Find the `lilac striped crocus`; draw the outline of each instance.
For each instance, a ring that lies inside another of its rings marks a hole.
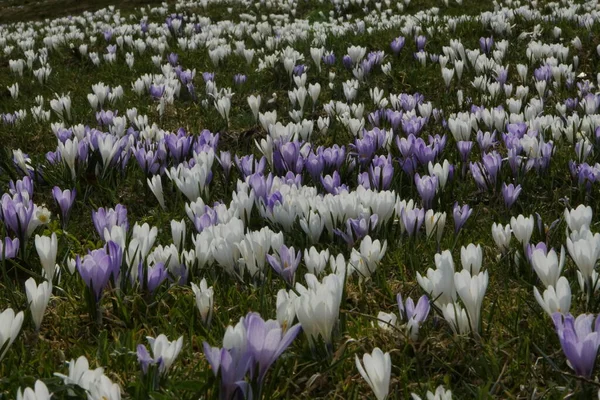
[[[167,278],[168,276],[164,263],[160,262],[152,265],[149,265],[145,268],[143,262],[140,262],[138,266],[138,277],[140,284],[148,290],[148,292],[152,294]],[[145,270],[147,271],[147,279],[144,278],[145,274]]]
[[[11,197],[10,195],[5,193],[0,202],[0,218],[8,229],[8,231],[14,233],[19,239],[21,244],[23,245],[28,235],[28,228],[33,217],[35,206],[32,200],[26,199],[27,195],[17,194]]]
[[[97,303],[101,299],[102,293],[109,282],[109,280],[114,270],[113,261],[104,247],[90,252],[82,258],[78,255],[76,259],[76,265],[79,272],[86,285],[93,295]]]
[[[205,341],[203,345],[205,356],[215,376],[221,376],[220,393],[220,399],[231,399],[248,398],[252,395],[250,383],[245,380],[247,374],[250,379],[260,390],[269,369],[291,344],[302,328],[299,323],[284,330],[277,320],[264,321],[258,313],[249,313],[246,317],[242,317],[236,325],[227,328],[223,341],[223,348],[212,347]]]
[[[297,268],[301,260],[301,251],[295,252],[294,247],[289,247],[282,245],[279,250],[279,254],[275,256],[269,254],[266,256],[269,263],[274,270],[287,282],[292,286],[294,283],[294,276]]]
[[[112,226],[121,226],[126,232],[129,226],[127,218],[127,211],[126,207],[118,203],[113,210],[113,208],[107,209],[101,207],[96,211],[92,211],[92,219],[97,232],[102,237],[104,237],[104,228],[111,232]]]
[[[412,299],[410,297],[404,302],[400,293],[397,294],[397,302],[401,320],[405,322],[405,331],[407,336],[411,338],[411,340],[417,340],[420,326],[427,318],[430,310],[430,305],[428,297],[425,295],[421,296],[418,301],[416,307]]]
[[[416,173],[414,178],[417,190],[423,202],[423,207],[427,210],[432,207],[433,200],[437,191],[438,185],[438,181],[437,176],[430,176],[426,175],[422,177]]]
[[[63,191],[57,186],[55,186],[52,191],[53,196],[60,209],[63,228],[65,227],[68,221],[69,215],[75,199],[76,195],[76,189],[71,190],[67,189]]]
[[[6,237],[3,243],[0,239],[0,260],[11,259],[15,258],[17,253],[19,249],[19,238],[11,239],[10,237]]]
[[[518,198],[522,190],[521,186],[520,184],[515,187],[512,183],[508,185],[504,183],[502,187],[502,193],[506,207],[509,209],[511,208]]]
[[[600,343],[600,315],[594,319],[594,314],[582,314],[575,318],[570,314],[564,315],[559,312],[555,312],[552,316],[556,331],[560,341],[562,349],[568,361],[568,365],[574,370],[577,375],[588,378],[591,377]]]
[[[453,209],[453,214],[455,229],[455,233],[458,233],[462,228],[468,219],[471,215],[473,210],[465,203],[461,208],[458,204],[458,202],[456,202]]]

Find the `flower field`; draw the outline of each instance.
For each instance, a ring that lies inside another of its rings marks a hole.
[[[0,399],[21,399],[431,399],[589,399],[599,396],[600,380],[595,363],[600,345],[600,68],[600,7],[596,1],[358,0],[204,0],[96,2],[10,1],[0,7]]]

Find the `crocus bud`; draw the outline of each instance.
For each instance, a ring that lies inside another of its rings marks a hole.
[[[37,330],[39,331],[45,311],[49,301],[52,289],[51,282],[45,281],[38,286],[33,278],[29,278],[25,283],[26,294],[31,311],[33,320]]]

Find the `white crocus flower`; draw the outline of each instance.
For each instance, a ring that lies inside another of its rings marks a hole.
[[[389,387],[392,363],[389,353],[384,353],[379,348],[375,348],[371,354],[364,354],[362,364],[357,354],[355,357],[355,362],[360,374],[370,386],[374,393],[377,400],[384,400],[387,396],[389,392]]]
[[[472,275],[468,270],[463,270],[459,272],[454,273],[454,283],[457,291],[467,311],[469,318],[472,331],[477,332],[479,331],[481,308],[484,296],[487,289],[489,277],[487,271],[485,271],[476,275]]]
[[[556,312],[559,312],[566,315],[569,312],[571,303],[571,289],[569,283],[565,277],[560,277],[556,284],[556,289],[552,286],[548,286],[541,296],[536,286],[534,289],[534,295],[538,303],[550,317]]]
[[[191,284],[192,289],[195,295],[196,305],[200,312],[203,323],[208,326],[210,323],[212,316],[213,309],[214,295],[213,288],[207,286],[206,279],[202,279],[199,288],[196,284],[192,283]]]
[[[26,294],[36,329],[39,331],[43,318],[46,309],[49,301],[52,290],[52,284],[46,280],[38,286],[33,278],[29,278],[25,283]]]
[[[565,251],[563,246],[561,246],[560,261],[555,250],[551,249],[546,255],[542,249],[535,249],[531,256],[531,263],[539,279],[541,280],[545,287],[554,286],[559,278],[563,268],[565,260]]]

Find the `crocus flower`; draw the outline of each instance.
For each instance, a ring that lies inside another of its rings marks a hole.
[[[564,213],[564,217],[567,224],[570,230],[575,231],[580,231],[584,227],[589,227],[591,223],[593,214],[591,207],[581,204],[576,208],[571,210],[565,209]]]
[[[453,215],[456,235],[460,231],[468,219],[471,215],[473,210],[466,204],[459,208],[458,202],[456,202],[453,209]]]
[[[258,380],[259,386],[264,381],[266,374],[271,366],[289,346],[298,334],[301,328],[300,323],[291,327],[284,332],[282,328],[276,320],[270,320],[264,321],[258,313],[249,313],[245,318],[247,337],[248,349],[252,354],[258,370]]]
[[[11,259],[15,258],[17,253],[19,249],[19,238],[12,239],[9,237],[5,237],[4,241],[0,240],[0,261],[4,259]]]
[[[565,251],[563,246],[561,246],[560,260],[554,248],[546,252],[541,249],[537,248],[533,250],[530,259],[532,266],[538,277],[545,287],[555,286],[561,274],[565,261]]]
[[[461,262],[463,269],[470,271],[471,274],[479,274],[482,264],[483,254],[481,246],[470,243],[467,247],[461,246]]]
[[[37,380],[34,386],[34,390],[28,387],[23,392],[20,387],[17,394],[17,400],[49,400],[52,396],[49,391],[45,384],[41,381]]]
[[[425,295],[421,296],[418,301],[416,307],[412,299],[408,298],[405,303],[400,293],[397,294],[397,302],[399,310],[400,320],[405,321],[405,325],[404,325],[407,336],[411,338],[411,340],[417,340],[420,327],[421,324],[426,320],[430,310],[429,298]]]
[[[110,209],[100,208],[96,211],[92,211],[92,219],[97,232],[102,238],[104,235],[104,229],[107,228],[110,232],[112,226],[119,225],[127,232],[129,226],[127,218],[127,211],[126,207],[118,203],[113,210],[111,207]]]
[[[575,318],[570,314],[564,315],[556,311],[552,316],[557,333],[564,353],[567,358],[569,366],[574,370],[577,375],[588,378],[591,377],[600,343],[600,316],[594,318],[594,314],[582,314]]]
[[[52,191],[53,196],[61,211],[61,216],[63,227],[66,226],[71,208],[73,205],[76,195],[76,189],[71,190],[67,189],[63,191],[59,187],[55,186]]]
[[[52,290],[52,284],[46,280],[38,286],[33,278],[29,278],[25,283],[26,294],[36,329],[39,331],[45,311],[49,301]]]
[[[294,274],[301,260],[301,251],[295,252],[294,247],[289,247],[282,245],[279,250],[278,256],[274,256],[269,254],[266,256],[269,263],[276,272],[286,281],[292,286],[294,283]]]
[[[405,42],[405,38],[401,36],[396,38],[391,42],[390,46],[392,50],[392,52],[396,55],[398,55],[404,46]]]
[[[451,390],[447,390],[441,385],[439,385],[436,389],[434,393],[430,391],[427,392],[426,396],[427,400],[452,400],[452,394]],[[422,400],[421,397],[414,393],[410,393],[413,400]]]
[[[467,270],[463,270],[459,272],[454,273],[454,282],[457,292],[465,306],[468,315],[472,332],[478,332],[480,324],[480,315],[483,298],[487,289],[489,277],[487,271],[474,275],[473,275]]]
[[[213,309],[214,295],[213,288],[207,286],[206,279],[203,278],[200,283],[200,286],[198,286],[193,283],[190,284],[195,295],[196,305],[201,315],[202,321],[206,326],[210,325],[212,314]]]
[[[425,276],[423,276],[417,271],[417,281],[426,293],[428,293],[438,307],[444,306],[455,301],[457,296],[453,277],[454,275],[454,264],[450,250],[444,250],[443,252],[435,255],[434,258],[436,269],[429,268]]]
[[[234,84],[239,85],[237,86],[241,85],[246,82],[247,77],[243,74],[235,74],[233,80],[234,80]]]
[[[79,272],[86,285],[94,295],[97,303],[100,300],[102,292],[108,283],[113,270],[111,258],[104,248],[101,248],[88,253],[83,259],[78,255],[76,259],[77,269]]]
[[[181,351],[183,344],[183,336],[179,337],[176,341],[171,342],[164,334],[160,334],[157,338],[147,337],[154,358],[149,358],[149,354],[144,345],[139,345],[137,349],[139,361],[145,373],[149,365],[154,364],[158,365],[160,375],[165,375]]]
[[[296,311],[296,315],[309,341],[309,343],[313,349],[316,340],[321,337],[327,346],[331,347],[333,329],[337,322],[339,317],[339,312],[343,289],[343,276],[339,276],[335,274],[331,274],[323,278],[321,283],[313,274],[306,274],[305,278],[308,288],[296,283],[296,288],[300,294],[295,304]]]
[[[522,190],[520,184],[515,187],[512,183],[508,185],[503,184],[502,189],[502,193],[506,207],[509,209],[511,208],[518,198]]]
[[[438,187],[438,180],[436,176],[428,176],[426,175],[421,178],[420,174],[415,174],[415,183],[419,194],[423,202],[424,209],[430,209]]]
[[[56,263],[58,243],[56,233],[52,233],[51,237],[35,235],[35,246],[43,268],[45,278],[49,281],[52,282],[56,267]]]
[[[492,236],[496,245],[501,252],[504,252],[509,249],[512,232],[510,225],[503,226],[500,224],[492,223]]]
[[[532,214],[528,217],[524,217],[523,215],[520,215],[516,218],[512,216],[510,223],[513,233],[516,239],[524,246],[528,244],[531,238],[533,232],[534,226],[534,218]]]
[[[21,311],[15,314],[12,308],[8,308],[1,313],[0,314],[0,349],[4,349],[0,355],[0,360],[2,360],[9,348],[15,340],[19,333],[23,322],[24,316],[23,312]]]
[[[419,208],[409,209],[403,208],[401,211],[401,217],[403,225],[409,237],[413,237],[420,229],[424,221],[425,215],[424,209],[417,209]]]
[[[362,364],[357,354],[355,357],[355,363],[361,375],[369,385],[373,391],[377,400],[384,400],[388,395],[392,364],[389,353],[383,353],[381,349],[375,348],[371,354],[364,354]]]
[[[534,289],[534,295],[538,303],[548,315],[552,316],[556,312],[564,314],[569,313],[571,302],[571,289],[569,283],[565,277],[561,277],[557,280],[556,289],[552,286],[548,286],[541,296],[536,286]]]
[[[11,197],[9,194],[5,193],[0,202],[0,216],[6,227],[19,238],[21,244],[24,244],[26,239],[28,238],[28,228],[34,216],[35,207],[32,200],[24,198],[21,193]]]
[[[138,278],[141,285],[145,285],[149,292],[152,293],[167,279],[168,275],[164,263],[160,262],[156,263],[152,265],[147,265],[147,278],[148,279],[144,280],[144,271],[143,262],[140,262],[138,266]]]

